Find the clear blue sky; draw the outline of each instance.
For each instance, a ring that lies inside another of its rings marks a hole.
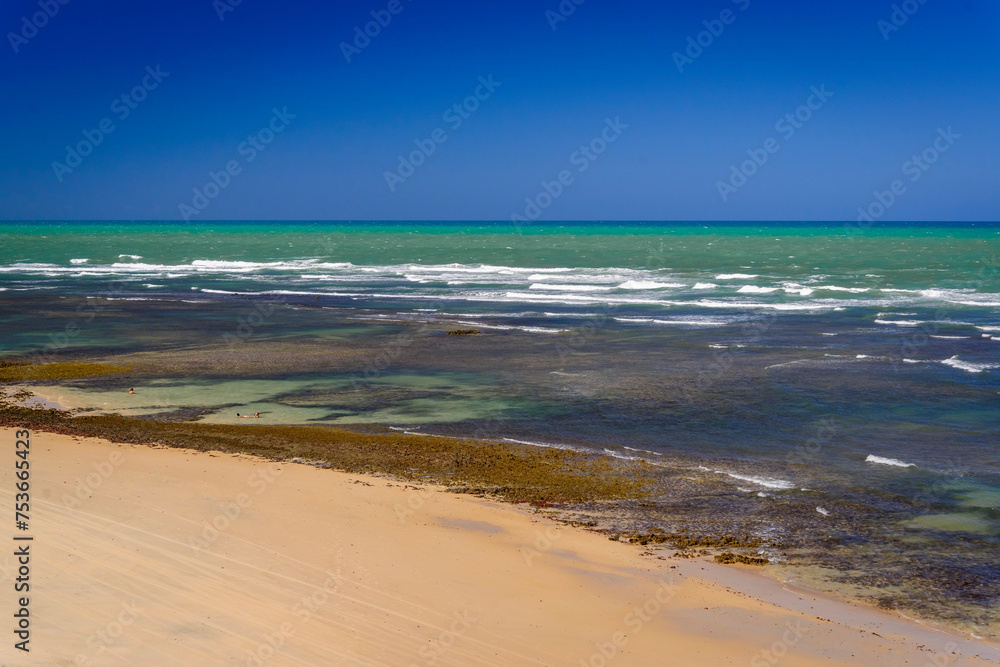
[[[892,2],[849,0],[833,3],[769,0],[617,3],[587,0],[557,23],[560,1],[466,2],[419,0],[357,2],[243,1],[104,2],[40,0],[54,16],[45,16],[38,0],[9,0],[0,8],[3,148],[0,152],[0,219],[180,219],[187,205],[191,219],[508,219],[526,213],[526,197],[548,206],[537,211],[538,220],[852,220],[898,180],[903,188],[881,215],[883,220],[999,220],[1000,211],[1000,6],[993,0],[908,0],[912,14],[894,31]],[[392,20],[347,60],[343,51],[374,12]],[[722,34],[700,36],[706,46],[679,70],[675,59],[706,26]],[[416,141],[435,148],[412,173],[398,159],[417,149]],[[731,169],[750,159],[747,150],[768,160],[743,181]],[[454,110],[491,77],[498,87],[480,87],[463,119]],[[775,123],[796,110],[809,119],[795,127]],[[225,186],[199,200],[212,171]],[[929,148],[934,164],[906,163]],[[810,97],[813,86],[833,93],[826,101]],[[574,152],[595,140],[601,155]],[[94,143],[104,118],[115,128]],[[66,156],[83,142],[84,157]],[[251,135],[264,150],[243,143]]]

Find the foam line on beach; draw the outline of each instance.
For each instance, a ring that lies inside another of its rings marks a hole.
[[[748,482],[771,489],[780,490],[787,490],[795,488],[796,485],[792,482],[785,480],[749,475],[745,475],[723,470],[714,470],[713,472],[726,475],[738,480]]]

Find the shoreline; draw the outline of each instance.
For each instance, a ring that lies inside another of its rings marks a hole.
[[[73,660],[103,650],[120,658],[141,657],[143,664],[166,664],[186,655],[231,657],[231,664],[256,664],[280,639],[272,664],[301,664],[339,657],[360,664],[568,664],[662,664],[663,654],[703,663],[767,664],[781,652],[780,664],[880,664],[888,654],[921,667],[940,655],[951,664],[983,664],[1000,658],[1000,647],[874,609],[796,590],[752,570],[702,561],[643,557],[639,548],[546,520],[538,511],[398,481],[234,454],[115,443],[101,439],[32,431],[32,471],[36,540],[48,552],[38,560],[35,604],[38,650],[49,659]],[[149,598],[147,606],[110,645],[86,641],[120,615],[129,597]],[[327,600],[311,611],[303,591]],[[3,470],[3,488],[13,488],[12,470]],[[3,427],[0,438],[13,443],[15,429]]]
[[[953,624],[931,617],[909,614],[905,608],[883,608],[863,597],[840,592],[796,577],[795,566],[782,566],[780,558],[773,566],[761,569],[754,567],[749,568],[753,575],[787,590],[795,589],[799,594],[827,600],[852,607],[871,610],[880,614],[918,624],[923,627],[982,642],[994,647],[1000,647],[996,635],[985,633],[987,637],[981,637],[966,625]],[[701,545],[694,547],[694,551],[685,552],[683,546],[675,545],[681,552],[680,557],[675,552],[673,557],[669,556],[673,549],[667,549],[671,544],[661,545],[653,539],[652,546],[645,548],[656,550],[645,554],[667,560],[680,568],[690,561],[707,566],[714,573],[713,580],[725,584],[730,578],[729,572],[745,569],[719,565],[711,559],[723,551],[737,550],[738,562],[750,562],[742,560],[748,555],[751,560],[758,554],[766,554],[762,551],[747,550],[754,545],[748,542],[725,547],[717,545],[707,550],[700,548],[700,555],[695,555]],[[616,540],[627,540],[644,535],[641,531],[637,533],[633,529],[622,532],[622,524],[606,510],[588,510],[569,500],[569,506],[561,507],[558,502],[554,507],[541,500],[540,507],[549,507],[544,513],[554,522],[576,526],[601,526],[596,532]],[[27,407],[57,410],[70,414],[80,406],[64,400],[68,397],[62,393],[50,392],[45,389],[59,389],[59,385],[46,386],[12,385],[9,389],[20,390],[30,390],[34,397],[20,403]],[[216,454],[227,452],[239,455],[256,455],[286,463],[303,463],[321,468],[338,470],[338,466],[322,460],[309,460],[269,450],[264,454],[251,450],[220,447],[216,452],[215,445],[210,443],[207,450],[202,442],[191,447],[192,451],[212,451]],[[443,490],[459,479],[439,476],[434,479],[422,479],[433,475],[412,475],[407,472],[392,478],[392,473],[374,468],[375,477],[387,475],[397,482],[431,488],[437,485]],[[516,500],[510,496],[510,488],[473,484],[470,492],[468,481],[458,483],[466,487],[464,492],[504,504],[528,502],[524,499]],[[87,437],[92,435],[99,438],[107,437],[113,442],[143,445],[145,438],[103,436],[100,429],[81,429],[76,433],[71,425],[69,430],[55,431],[69,434],[73,437]],[[180,442],[164,440],[172,448],[186,449],[190,446],[183,437]],[[353,474],[365,474],[373,471],[369,465],[360,470],[355,466],[346,470]],[[466,443],[461,436],[431,436],[435,439],[439,437],[458,443]],[[150,439],[146,446],[158,447],[162,442]],[[598,457],[613,460],[619,458],[609,453]],[[768,583],[760,589],[762,596],[767,589]],[[424,437],[428,434],[413,433],[409,435]],[[486,441],[487,445],[504,443]],[[501,497],[493,496],[497,491],[501,491]],[[144,421],[140,415],[132,418]],[[646,541],[638,542],[645,547]],[[536,450],[535,445],[527,449]],[[251,424],[259,427],[265,424]],[[114,416],[117,412],[107,412]]]

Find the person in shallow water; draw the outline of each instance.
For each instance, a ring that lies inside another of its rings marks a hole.
[[[130,388],[129,392],[130,394],[134,394],[134,388]]]

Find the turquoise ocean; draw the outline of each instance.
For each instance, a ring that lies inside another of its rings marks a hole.
[[[983,636],[1000,636],[1000,285],[1000,224],[927,225],[628,223],[371,223],[239,222],[200,223],[0,223],[0,356],[28,355],[43,361],[218,349],[275,357],[247,368],[171,366],[140,392],[147,403],[125,403],[113,379],[69,382],[60,388],[80,404],[146,416],[181,411],[207,422],[224,422],[238,408],[260,412],[273,423],[376,425],[399,430],[574,448],[647,461],[663,468],[669,491],[649,506],[621,507],[621,520],[639,528],[676,528],[679,518],[725,532],[760,535],[782,543],[765,553],[785,579],[923,615]],[[447,336],[455,329],[480,331],[477,336]]]

